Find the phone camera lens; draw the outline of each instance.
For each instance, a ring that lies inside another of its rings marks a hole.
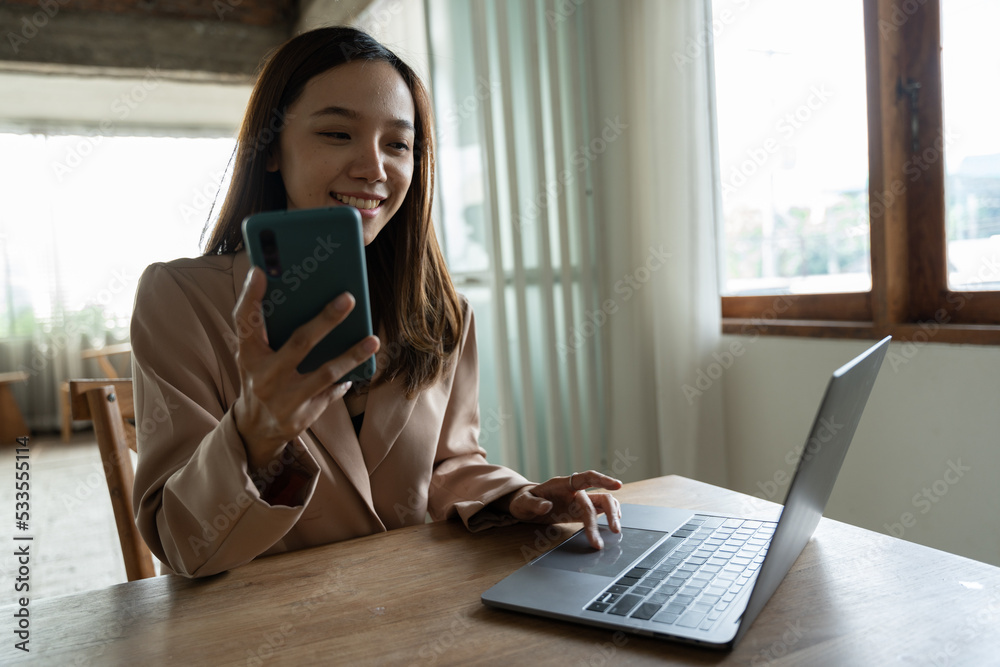
[[[260,238],[264,263],[264,269],[267,274],[272,277],[277,277],[281,275],[281,269],[278,250],[277,246],[276,237],[272,230],[266,229],[261,231]]]

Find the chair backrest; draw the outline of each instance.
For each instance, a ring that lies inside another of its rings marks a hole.
[[[131,379],[95,379],[91,380],[70,380],[69,385],[72,417],[92,421],[101,456],[117,527],[127,574],[129,581],[156,576],[152,555],[139,534],[132,512],[132,494],[134,475],[129,449],[136,450],[135,428],[124,419],[135,419]]]
[[[110,360],[111,356],[128,355],[131,353],[131,347],[129,343],[122,343],[124,344],[111,345],[98,348],[85,350],[81,352],[82,359],[95,359],[107,378],[118,379],[120,376],[117,370]]]

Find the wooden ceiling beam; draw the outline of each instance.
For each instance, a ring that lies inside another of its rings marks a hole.
[[[63,11],[57,0],[33,0],[30,7],[10,6],[23,0],[7,0],[0,8],[0,71],[36,71],[41,66],[68,73],[81,69],[135,70],[142,71],[150,69],[175,75],[186,72],[217,75],[228,80],[241,78],[249,80],[256,71],[264,55],[291,36],[294,23],[289,19],[266,25],[230,20],[227,13],[223,18],[197,19],[164,18],[127,12],[95,11]],[[59,8],[50,18],[41,7]],[[215,0],[227,7],[238,0]],[[113,0],[84,0],[109,3]],[[242,0],[241,7],[252,0]],[[175,4],[183,4],[178,0],[170,0]]]
[[[294,22],[298,13],[296,0],[52,0],[51,4],[57,6],[62,13],[86,13],[94,20],[101,20],[105,14],[138,18],[167,18],[181,20],[208,21],[223,21],[231,23],[260,26],[285,27]],[[31,15],[43,8],[38,0],[3,0],[0,6],[24,15]]]

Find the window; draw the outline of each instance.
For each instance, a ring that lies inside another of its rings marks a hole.
[[[200,254],[199,240],[234,145],[233,138],[197,138],[0,134],[0,151],[6,158],[0,166],[0,177],[7,187],[0,220],[0,341],[50,336],[63,331],[87,337],[93,346],[126,338],[137,279],[147,264]]]
[[[861,0],[833,3],[803,3],[792,0],[713,0],[723,248],[720,252],[723,332],[873,338],[889,334],[905,340],[1000,344],[1000,131],[992,120],[1000,95],[981,78],[1000,64],[1000,51],[988,31],[1000,16],[1000,6],[989,0]]]

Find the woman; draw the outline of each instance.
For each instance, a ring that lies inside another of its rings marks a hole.
[[[137,524],[151,551],[175,573],[202,577],[236,567],[260,556],[361,536],[424,521],[428,511],[435,520],[458,516],[471,530],[517,521],[584,521],[592,546],[601,548],[596,514],[605,513],[613,530],[619,531],[620,505],[610,494],[583,492],[590,487],[617,489],[621,482],[591,470],[535,485],[509,469],[488,463],[478,444],[478,369],[473,314],[450,280],[430,222],[434,159],[431,105],[426,90],[410,68],[366,34],[347,28],[324,28],[294,37],[268,59],[254,88],[239,135],[232,181],[203,257],[153,265],[144,272],[138,288],[131,332],[139,444],[135,488]],[[344,354],[305,376],[295,370],[304,355],[352,310],[353,296],[342,294],[276,352],[267,345],[261,313],[266,281],[259,269],[250,270],[239,227],[244,217],[259,211],[352,205],[361,212],[375,331]],[[376,351],[378,372],[368,387],[335,381]],[[379,352],[381,339],[393,353]]]

